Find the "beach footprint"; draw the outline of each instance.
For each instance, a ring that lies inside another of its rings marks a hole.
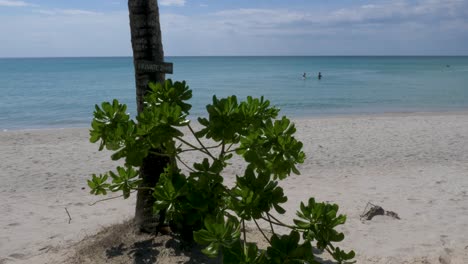
[[[13,263],[13,260],[6,258],[1,258],[0,260],[0,264],[4,264]]]
[[[12,258],[22,260],[26,258],[26,255],[25,255],[21,253],[12,253],[14,254],[10,254],[9,257]]]
[[[452,259],[451,254],[452,251],[450,249],[446,248],[444,248],[444,250],[440,256],[439,257],[439,262],[442,264],[450,264],[452,263],[451,260]]]

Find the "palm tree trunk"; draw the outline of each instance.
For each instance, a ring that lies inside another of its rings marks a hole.
[[[157,0],[128,0],[129,16],[130,20],[131,38],[133,53],[135,73],[137,106],[138,114],[142,111],[144,106],[143,102],[143,98],[148,88],[148,82],[164,82],[165,78],[165,73],[150,73],[142,71],[136,66],[139,61],[151,61],[157,63],[162,63],[164,59],[159,18],[159,10]],[[137,194],[137,198],[135,214],[135,221],[137,226],[141,231],[148,232],[154,232],[160,221],[160,216],[154,215],[152,210],[154,199],[150,190],[139,190]],[[154,187],[159,179],[159,177],[168,163],[168,159],[150,154],[144,161],[140,169],[140,176],[143,180],[140,187]]]

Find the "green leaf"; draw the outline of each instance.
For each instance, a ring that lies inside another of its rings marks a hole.
[[[112,179],[112,183],[109,187],[109,191],[115,192],[122,191],[124,199],[127,199],[130,195],[130,191],[137,189],[139,184],[141,183],[141,179],[135,178],[138,176],[138,172],[130,166],[124,168],[119,166],[117,169],[117,174],[111,171],[109,173]]]
[[[108,176],[106,174],[97,176],[98,175],[94,174],[92,175],[92,179],[87,181],[88,185],[91,189],[90,193],[96,195],[101,195],[99,194],[106,195],[110,185],[106,182],[108,178]]]
[[[273,235],[271,238],[271,245],[267,249],[267,257],[270,263],[276,263],[280,264],[285,263],[316,263],[314,257],[311,246],[309,241],[305,241],[303,244],[299,244],[300,234],[296,231],[291,231],[290,235],[281,235],[283,236]]]
[[[265,252],[259,252],[257,245],[254,243],[246,243],[245,245],[239,239],[229,248],[223,248],[222,263],[225,264],[268,264],[269,262],[267,261]]]
[[[314,198],[310,198],[307,205],[301,202],[300,211],[297,212],[297,216],[301,219],[294,219],[294,222],[298,229],[303,230],[303,238],[309,241],[316,241],[317,247],[322,250],[328,247],[333,249],[332,242],[341,242],[344,238],[344,234],[336,231],[334,228],[345,223],[346,219],[344,215],[337,215],[338,209],[338,205],[325,203],[317,203]],[[342,254],[339,252],[335,255],[341,259]],[[343,254],[343,258],[349,255]]]
[[[340,263],[354,263],[357,261],[348,261],[355,257],[355,252],[351,250],[351,251],[347,253],[339,248],[340,247],[337,247],[332,254],[333,258]]]
[[[100,140],[100,145],[99,150],[101,150],[105,147],[110,150],[116,150],[122,147],[127,136],[133,130],[134,124],[129,118],[129,116],[126,112],[126,105],[120,103],[114,99],[112,103],[104,102],[101,104],[101,108],[97,105],[95,105],[94,118],[91,125],[92,129],[90,131],[90,141],[94,143]]]
[[[188,112],[191,108],[191,105],[185,102],[192,98],[192,92],[189,88],[185,81],[179,82],[174,82],[173,83],[171,79],[167,79],[164,84],[158,83],[149,83],[150,92],[145,98],[147,105],[152,106],[157,106],[162,103],[167,103],[172,104],[177,106],[181,109],[184,114],[188,114]]]
[[[218,216],[207,216],[204,221],[205,229],[200,230],[194,232],[194,240],[198,243],[202,245],[208,245],[203,251],[207,256],[212,257],[216,257],[219,253],[222,248],[230,248],[234,246],[239,241],[240,235],[240,228],[238,220],[234,217],[228,216],[226,220],[223,215],[219,214]]]
[[[233,195],[231,201],[233,207],[232,209],[241,217],[247,220],[261,218],[262,214],[269,212],[273,208],[280,213],[285,213],[285,210],[278,204],[285,203],[288,197],[284,196],[282,187],[278,187],[278,182],[271,181],[269,175],[262,173],[256,175],[254,171],[250,168],[247,168],[243,177],[237,176],[237,184],[233,191]]]

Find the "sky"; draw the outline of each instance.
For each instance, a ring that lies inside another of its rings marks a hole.
[[[281,0],[159,0],[161,26],[165,56],[173,56],[302,55],[468,55],[468,0]],[[0,0],[0,57],[65,57],[98,56],[132,56],[127,1],[119,0]]]

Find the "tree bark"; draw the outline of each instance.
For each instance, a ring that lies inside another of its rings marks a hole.
[[[137,64],[140,61],[151,61],[157,63],[162,63],[164,59],[159,18],[159,10],[157,0],[128,0],[129,15],[135,74],[137,109],[139,114],[144,108],[143,98],[147,91],[149,82],[165,82],[165,73],[152,73],[144,72],[138,69]],[[135,223],[140,230],[146,232],[154,232],[160,223],[160,216],[153,214],[153,205],[155,200],[152,195],[152,191],[147,189],[137,191],[137,199],[135,213]],[[150,154],[144,161],[140,169],[140,178],[143,180],[140,186],[146,188],[148,187],[153,188],[158,181],[161,173],[170,161],[166,158]]]

